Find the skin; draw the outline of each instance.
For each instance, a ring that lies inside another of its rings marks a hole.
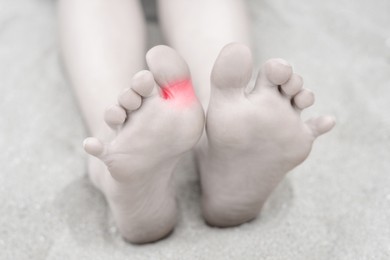
[[[146,56],[150,71],[142,71],[134,76],[130,88],[125,90],[118,98],[120,104],[112,106],[106,111],[105,120],[116,131],[116,135],[111,142],[105,144],[96,138],[87,138],[84,143],[85,150],[105,163],[109,172],[94,176],[95,182],[105,194],[118,226],[124,238],[134,243],[141,243],[153,241],[165,236],[172,230],[176,221],[176,203],[172,180],[172,173],[182,154],[192,148],[198,141],[203,131],[204,123],[204,115],[203,110],[193,91],[187,66],[183,59],[172,49],[165,46],[157,46],[150,50]],[[169,91],[169,96],[163,94]]]
[[[221,52],[215,63],[211,77],[211,95],[206,122],[207,142],[202,146],[199,158],[202,193],[202,204],[203,214],[207,222],[212,225],[222,227],[239,225],[256,217],[268,196],[288,172],[306,159],[311,149],[314,140],[320,135],[330,130],[334,125],[333,117],[324,116],[304,122],[300,119],[300,112],[314,103],[314,96],[312,92],[302,87],[303,83],[300,76],[292,72],[292,68],[286,61],[279,59],[271,59],[264,64],[253,89],[248,91],[247,86],[252,74],[252,63],[251,52],[246,46],[239,44],[228,44]],[[239,69],[234,64],[240,64]]]
[[[174,49],[164,46],[156,46],[145,55],[149,70],[142,70],[145,41],[144,21],[137,0],[119,0],[114,3],[104,0],[89,1],[63,0],[59,2],[59,14],[64,62],[92,138],[85,139],[84,148],[89,155],[89,175],[94,185],[104,193],[119,230],[125,239],[133,243],[144,243],[156,241],[168,235],[174,228],[177,212],[172,177],[172,173],[182,154],[196,146],[202,189],[202,208],[205,219],[209,224],[221,227],[239,225],[254,218],[259,212],[265,200],[286,173],[306,158],[316,137],[330,130],[335,123],[332,117],[321,117],[302,122],[299,116],[301,110],[313,104],[314,98],[311,92],[302,88],[302,78],[292,72],[292,68],[286,61],[278,59],[270,60],[263,66],[254,89],[248,90],[247,85],[252,73],[252,62],[249,47],[249,27],[243,1],[199,1],[159,0],[159,14],[166,39]],[[241,42],[245,44],[230,44],[223,48],[228,42]],[[203,110],[207,111],[206,124]],[[206,22],[208,30],[203,30]]]

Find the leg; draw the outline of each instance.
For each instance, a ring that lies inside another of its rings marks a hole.
[[[60,0],[59,5],[59,12],[62,50],[66,68],[73,86],[83,115],[90,133],[105,138],[111,133],[110,129],[104,124],[103,115],[106,108],[116,101],[119,92],[130,85],[131,75],[144,68],[145,40],[145,27],[141,8],[137,0],[119,0],[114,3],[108,0],[97,0],[91,1],[81,0]]]

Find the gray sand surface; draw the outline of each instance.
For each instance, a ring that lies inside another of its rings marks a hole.
[[[201,217],[199,207],[199,188],[190,153],[185,157],[176,172],[180,210],[180,220],[173,234],[168,238],[157,243],[141,246],[128,245],[120,237],[107,210],[107,206],[102,195],[92,187],[86,176],[85,156],[81,145],[86,133],[83,122],[60,64],[55,16],[55,2],[48,0],[0,0],[0,229],[0,259],[229,259],[352,259],[390,259],[390,0],[365,1],[361,0],[297,1],[267,0],[249,1],[257,50],[255,57],[258,65],[271,57],[282,57],[290,61],[305,80],[305,86],[316,92],[316,105],[302,116],[333,114],[338,118],[335,130],[318,140],[308,160],[289,174],[269,199],[260,216],[255,220],[236,228],[218,229],[206,226]],[[158,42],[157,27],[153,18],[149,23],[152,45]]]

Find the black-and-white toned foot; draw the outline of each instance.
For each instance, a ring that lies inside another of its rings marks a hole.
[[[116,132],[114,137],[109,143],[105,143],[93,137],[85,139],[84,146],[87,153],[96,157],[105,164],[106,169],[102,171],[96,170],[99,166],[91,157],[90,174],[92,180],[104,193],[110,206],[119,229],[124,238],[131,242],[138,243],[152,242],[169,234],[176,222],[176,206],[174,186],[172,184],[172,173],[181,155],[192,148],[200,138],[204,127],[204,115],[203,110],[192,89],[190,74],[187,66],[183,59],[171,48],[164,46],[158,46],[153,48],[147,53],[146,58],[150,71],[141,71],[134,76],[130,88],[124,90],[118,99],[118,104],[111,107],[107,110],[104,116],[106,123]]]
[[[211,96],[207,114],[206,123],[207,141],[201,149],[199,159],[201,179],[202,199],[202,208],[204,217],[209,224],[221,227],[239,225],[256,217],[269,194],[282,179],[286,173],[305,160],[311,149],[313,142],[318,136],[327,132],[334,126],[335,122],[331,116],[323,116],[303,122],[300,117],[301,111],[314,103],[314,96],[312,92],[302,87],[303,82],[301,77],[293,73],[292,68],[286,61],[279,59],[272,59],[267,61],[259,74],[254,88],[248,92],[247,86],[252,74],[252,57],[249,49],[244,45],[233,43],[224,47],[216,61],[211,75]]]

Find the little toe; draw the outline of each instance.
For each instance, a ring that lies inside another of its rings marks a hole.
[[[317,137],[330,131],[335,125],[335,121],[334,117],[330,116],[320,116],[320,117],[309,119],[306,123],[311,130],[314,137]]]
[[[124,123],[126,119],[127,116],[125,110],[121,107],[117,105],[114,105],[110,107],[105,111],[104,118],[105,121],[110,127],[115,129],[118,126]]]
[[[293,104],[299,109],[304,109],[314,104],[315,99],[314,94],[313,92],[307,89],[303,89],[299,92],[293,98]]]
[[[151,95],[155,86],[155,81],[153,75],[150,71],[144,70],[135,74],[131,82],[131,89],[143,97],[147,97]]]
[[[132,88],[127,88],[123,90],[123,92],[119,95],[118,99],[118,103],[124,108],[131,111],[131,110],[135,110],[139,108],[141,106],[141,102],[142,100],[140,95],[135,92]]]
[[[84,149],[87,153],[96,157],[101,157],[104,151],[104,146],[102,142],[96,138],[92,137],[89,137],[84,140],[83,145]]]
[[[281,86],[282,92],[286,95],[290,97],[294,96],[295,95],[302,89],[303,85],[303,81],[302,77],[294,73],[288,81],[282,85]]]
[[[239,89],[243,91],[251,79],[253,67],[252,55],[250,49],[246,46],[242,44],[238,43],[230,43],[223,48],[217,58],[211,73],[211,77],[212,87],[224,90],[230,90]]]

